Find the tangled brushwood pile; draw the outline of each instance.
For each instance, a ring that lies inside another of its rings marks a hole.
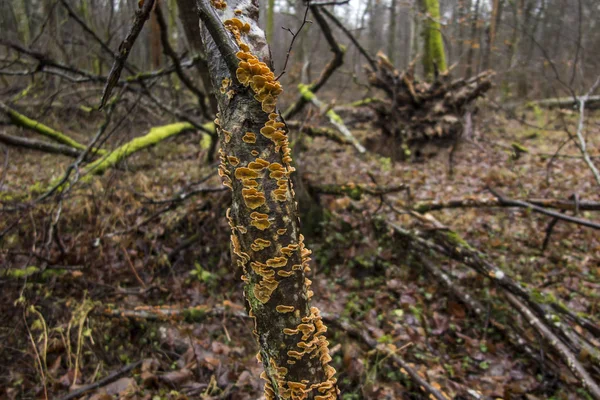
[[[492,87],[491,80],[494,75],[493,71],[485,71],[469,79],[461,78],[453,81],[448,73],[436,74],[432,83],[420,80],[415,76],[415,63],[413,62],[406,71],[399,72],[383,53],[378,53],[375,68],[368,68],[369,84],[384,91],[387,99],[369,104],[376,114],[375,125],[381,129],[384,137],[377,149],[392,149],[392,157],[402,158],[414,152],[418,156],[419,150],[424,144],[431,143],[442,145],[452,143],[464,132],[464,116],[474,110],[474,101]]]

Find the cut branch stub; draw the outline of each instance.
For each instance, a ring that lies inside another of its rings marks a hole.
[[[257,2],[247,0],[229,1],[225,7],[220,3],[198,0],[199,14],[204,23],[207,15],[218,16],[221,26],[202,29],[202,33],[209,65],[209,71],[214,87],[222,88],[217,95],[220,111],[216,122],[221,140],[219,175],[232,191],[232,205],[226,214],[231,228],[231,248],[237,265],[243,268],[244,291],[250,315],[255,321],[255,334],[260,346],[258,358],[264,365],[265,393],[266,399],[336,399],[337,393],[335,371],[329,364],[328,342],[324,335],[326,331],[318,309],[309,305],[313,294],[307,274],[309,270],[310,252],[304,245],[298,226],[297,210],[290,175],[293,171],[287,132],[284,123],[276,112],[277,98],[283,89],[270,68],[269,50],[263,32],[257,25],[258,13]],[[234,69],[230,58],[226,60],[227,47],[218,42],[223,40],[237,47]],[[228,36],[221,35],[224,28]]]

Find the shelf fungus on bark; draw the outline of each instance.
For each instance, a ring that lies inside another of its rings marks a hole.
[[[238,62],[237,67],[230,62],[233,57],[219,63],[218,68],[211,69],[213,85],[220,88],[217,94],[222,117],[215,121],[221,133],[223,149],[219,171],[224,183],[233,189],[233,205],[226,215],[231,229],[232,251],[237,258],[237,264],[244,269],[245,295],[249,305],[249,314],[255,321],[254,333],[261,346],[261,353],[256,357],[264,366],[265,394],[266,400],[334,400],[337,396],[335,371],[329,364],[328,343],[324,335],[326,330],[317,308],[310,306],[311,280],[307,278],[311,252],[304,246],[304,237],[299,233],[294,211],[296,206],[290,174],[294,171],[286,126],[276,111],[277,100],[283,89],[268,65],[268,48],[265,39],[252,16],[257,15],[256,2],[235,0],[226,11],[218,12],[226,30],[232,35],[240,51],[233,50]],[[207,56],[215,56],[223,49],[207,45]]]
[[[252,132],[246,132],[244,136],[242,137],[242,141],[246,142],[244,143],[252,144],[256,143],[256,135]]]
[[[218,10],[222,10],[226,8],[227,6],[227,5],[226,1],[220,0],[211,0],[211,3],[214,8]]]

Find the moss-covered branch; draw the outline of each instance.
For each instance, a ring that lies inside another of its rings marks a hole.
[[[300,84],[299,83],[298,88],[303,99],[307,102],[311,102],[321,110],[328,117],[330,121],[342,134],[345,138],[349,140],[359,153],[365,153],[366,149],[360,143],[352,134],[349,129],[345,125],[343,120],[333,109],[329,108],[317,98],[308,85]]]
[[[175,136],[184,132],[195,130],[195,128],[192,124],[185,122],[179,122],[172,124],[151,128],[149,132],[145,135],[134,139],[120,146],[102,158],[90,164],[86,167],[86,174],[101,174],[110,168],[137,152],[152,146],[168,138]],[[214,123],[208,123],[203,125],[208,130],[214,130]]]
[[[26,148],[43,152],[56,154],[60,154],[76,158],[81,154],[81,151],[68,146],[30,139],[22,137],[11,136],[0,132],[0,142],[12,146]]]
[[[85,150],[87,146],[76,141],[65,134],[43,124],[42,123],[29,118],[4,104],[5,103],[0,102],[0,111],[3,111],[14,125],[28,129],[38,133],[52,140],[57,142],[79,150]],[[98,149],[93,149],[92,151],[101,155],[106,154],[106,150]]]

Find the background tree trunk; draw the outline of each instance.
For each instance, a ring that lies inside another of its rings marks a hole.
[[[422,8],[425,14],[425,20],[423,26],[423,43],[424,49],[423,62],[425,75],[427,79],[432,79],[436,70],[443,73],[447,70],[446,60],[443,40],[441,32],[440,17],[440,10],[438,0],[421,0]]]

